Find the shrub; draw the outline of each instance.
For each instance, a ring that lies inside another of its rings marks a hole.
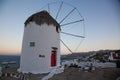
[[[80,67],[76,64],[72,64],[68,67],[72,67],[77,68]]]
[[[119,68],[120,68],[120,60],[115,61],[116,63],[116,67]]]

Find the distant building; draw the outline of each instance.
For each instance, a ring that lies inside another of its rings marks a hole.
[[[110,52],[110,54],[109,59],[113,61],[118,60],[120,60],[120,50],[116,50],[118,51],[114,51]]]
[[[60,32],[59,34],[60,29],[60,25],[51,17],[47,11],[42,11],[35,14],[34,14],[28,18],[25,22],[24,34],[23,39],[22,47],[22,51],[20,63],[20,67],[19,71],[25,73],[30,73],[28,72],[35,73],[47,73],[51,71],[54,68],[60,65]]]

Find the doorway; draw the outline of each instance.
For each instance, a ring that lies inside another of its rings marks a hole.
[[[51,67],[57,66],[56,65],[56,51],[52,51],[51,56]]]

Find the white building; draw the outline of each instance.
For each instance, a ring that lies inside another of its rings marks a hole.
[[[120,51],[119,50],[117,51],[110,52],[109,60],[113,61],[120,60]]]
[[[32,73],[47,73],[51,71],[54,68],[60,65],[60,35],[59,33],[60,29],[60,25],[51,17],[47,11],[42,11],[35,14],[34,14],[28,18],[25,22],[24,34],[23,39],[22,47],[22,51],[20,63],[20,67],[19,71],[25,73],[31,72]]]
[[[2,75],[2,67],[0,67],[0,78]]]

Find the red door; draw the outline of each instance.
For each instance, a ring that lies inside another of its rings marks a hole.
[[[52,51],[51,58],[51,67],[57,66],[56,65],[56,51]]]

